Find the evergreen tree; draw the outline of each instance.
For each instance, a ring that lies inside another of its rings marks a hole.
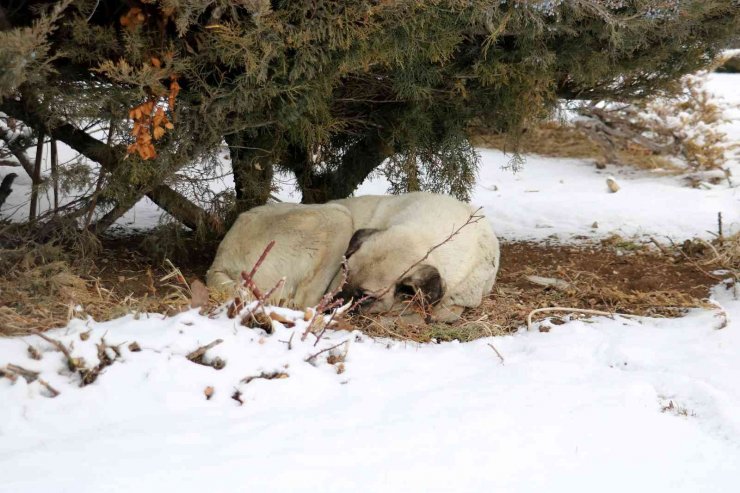
[[[561,98],[630,100],[669,90],[679,77],[708,65],[724,47],[736,40],[740,5],[730,0],[550,0],[315,0],[311,1],[263,0],[9,0],[0,5],[0,111],[7,117],[24,123],[36,135],[44,132],[101,165],[102,175],[93,203],[107,212],[97,227],[102,230],[145,194],[190,227],[213,226],[204,212],[171,186],[173,176],[186,165],[212,166],[222,142],[228,143],[233,168],[237,212],[267,201],[277,169],[294,174],[306,203],[346,197],[371,173],[381,167],[397,191],[428,189],[467,197],[475,176],[477,157],[466,138],[470,125],[508,134],[514,150],[530,124],[547,117]],[[84,202],[71,215],[88,209]]]

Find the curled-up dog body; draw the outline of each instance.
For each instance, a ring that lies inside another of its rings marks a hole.
[[[285,302],[290,306],[299,307],[313,306],[318,303],[341,268],[342,259],[353,231],[352,220],[348,210],[340,204],[308,205],[281,203],[257,207],[240,215],[222,241],[207,275],[207,284],[210,289],[220,291],[233,290],[241,278],[242,271],[250,271],[268,244],[274,240],[275,244],[255,274],[253,280],[260,289],[266,290],[276,285],[284,276],[285,280],[282,289],[277,290],[270,301],[274,303]]]
[[[499,245],[488,220],[469,205],[449,196],[422,192],[416,192],[397,196],[364,196],[334,201],[350,210],[355,230],[345,254],[348,260],[348,281],[340,296],[362,301],[361,309],[369,313],[383,313],[406,317],[410,321],[416,320],[449,322],[457,319],[465,308],[478,306],[493,287],[499,265]]]

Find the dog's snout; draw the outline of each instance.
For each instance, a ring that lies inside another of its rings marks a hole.
[[[336,295],[335,299],[342,299],[344,303],[349,302],[350,299],[357,301],[359,298],[358,294],[361,292],[358,289],[350,287],[345,287]]]

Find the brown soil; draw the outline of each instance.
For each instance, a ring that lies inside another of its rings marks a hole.
[[[702,306],[710,288],[720,279],[707,273],[714,267],[700,264],[675,249],[661,253],[656,249],[621,241],[583,246],[558,246],[519,242],[502,244],[501,268],[494,292],[479,308],[468,311],[458,323],[417,326],[383,326],[376,320],[353,318],[348,322],[372,335],[393,336],[421,341],[453,339],[468,340],[483,336],[508,332],[524,325],[528,312],[537,308],[555,306],[582,308],[651,316],[679,316],[687,307]],[[74,282],[74,289],[64,293],[71,300],[60,300],[59,291],[40,294],[31,290],[15,298],[7,289],[0,300],[0,317],[7,315],[17,329],[0,331],[6,335],[22,333],[24,327],[40,329],[66,325],[71,301],[85,305],[85,312],[98,320],[113,318],[128,310],[168,312],[187,306],[188,288],[184,280],[202,279],[211,260],[207,254],[194,254],[188,262],[173,266],[154,262],[143,253],[139,237],[103,241],[103,252],[90,262],[72,265],[68,270],[85,283]],[[542,287],[526,279],[529,274],[568,282],[565,288]]]
[[[533,309],[553,306],[592,309],[617,313],[656,316],[679,316],[689,307],[706,306],[704,300],[708,295],[709,289],[720,281],[697,262],[675,252],[676,256],[627,242],[615,246],[607,242],[601,244],[582,246],[556,246],[522,242],[502,244],[501,267],[494,292],[477,308],[465,313],[463,319],[452,325],[411,326],[396,324],[390,327],[375,320],[364,319],[355,322],[372,335],[389,335],[421,341],[454,339],[469,340],[488,335],[496,335],[512,331],[525,324],[527,316]],[[539,276],[567,282],[569,286],[559,289],[539,285],[528,280],[525,276]]]
[[[650,295],[658,292],[677,291],[695,298],[705,298],[709,288],[717,283],[718,279],[699,269],[696,265],[685,260],[679,261],[672,257],[659,254],[653,250],[645,248],[630,252],[603,244],[583,247],[565,246],[546,246],[530,243],[512,243],[502,245],[502,265],[498,286],[529,291],[537,288],[523,277],[527,274],[558,278],[577,285],[585,283],[602,285],[627,293]],[[602,308],[618,308],[605,300],[594,300]]]

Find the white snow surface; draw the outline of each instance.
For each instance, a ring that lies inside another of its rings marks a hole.
[[[730,233],[740,230],[740,188],[737,183],[705,184],[706,188],[690,188],[681,176],[661,176],[651,172],[613,166],[598,171],[593,163],[585,160],[552,158],[530,155],[522,170],[516,173],[500,168],[509,158],[500,151],[480,150],[483,162],[472,202],[483,207],[497,234],[506,239],[525,239],[540,240],[548,238],[569,242],[586,238],[597,239],[616,234],[626,237],[638,237],[681,240],[693,237],[709,238],[717,231],[718,213],[722,213],[724,231]],[[617,193],[610,193],[606,181],[608,177],[613,177],[621,188]],[[736,175],[740,171],[740,166],[734,166]]]
[[[295,492],[489,492],[736,492],[740,480],[740,287],[718,286],[711,292],[717,310],[693,310],[680,319],[630,318],[571,320],[544,333],[536,330],[466,343],[420,344],[370,338],[357,332],[329,331],[317,344],[314,335],[302,342],[303,313],[274,309],[297,324],[291,329],[276,323],[275,334],[245,327],[222,312],[210,318],[193,310],[166,318],[160,315],[128,316],[105,323],[73,319],[66,328],[48,332],[92,366],[98,363],[96,345],[103,337],[109,345],[119,345],[121,354],[91,385],[80,387],[80,377],[67,370],[63,356],[40,337],[0,338],[0,369],[11,363],[35,371],[61,394],[52,399],[39,381],[0,379],[0,493],[216,491]],[[676,178],[614,168],[600,171],[587,161],[531,157],[519,174],[500,169],[509,158],[497,151],[481,151],[483,164],[473,202],[482,205],[498,234],[509,240],[554,238],[570,242],[612,234],[682,238],[716,232],[717,212],[722,212],[726,233],[740,230],[740,192],[736,184],[723,183],[693,190]],[[187,353],[218,338],[224,340],[206,353],[208,362],[218,357],[227,362],[221,371],[186,360]],[[712,89],[737,100],[737,76],[711,75]],[[159,211],[143,203],[126,221],[138,227],[150,227]],[[326,361],[327,351],[308,363],[308,356],[345,341],[334,353],[347,351],[342,374]],[[740,142],[740,112],[734,112],[726,128]],[[373,179],[359,193],[384,193],[386,184]],[[283,379],[242,379],[276,371],[289,375]],[[614,176],[622,188],[616,193],[607,192],[606,177]],[[40,361],[29,358],[28,344],[43,351]],[[143,348],[137,353],[127,348],[134,340]],[[730,166],[737,178],[739,167],[735,156]],[[203,393],[208,386],[215,391],[208,401]],[[230,397],[239,389],[243,405]],[[504,357],[503,364],[489,343]]]
[[[122,355],[90,385],[79,388],[79,378],[67,371],[62,355],[37,336],[0,340],[0,364],[12,363],[40,372],[43,379],[62,393],[51,399],[37,382],[0,380],[0,492],[196,492],[209,491],[310,492],[382,491],[627,492],[733,492],[740,480],[740,385],[740,301],[727,286],[718,286],[712,295],[722,310],[694,310],[682,319],[609,319],[573,320],[543,333],[536,330],[466,343],[421,344],[371,339],[357,332],[330,331],[315,345],[313,335],[302,342],[303,313],[280,310],[285,317],[298,319],[294,329],[278,325],[273,335],[243,327],[222,313],[211,319],[192,310],[173,317],[126,317],[106,323],[77,320],[49,335],[74,348],[71,355],[96,365],[96,343],[120,344]],[[187,361],[185,354],[216,339],[225,341],[206,352],[207,361],[219,356],[227,362],[222,371]],[[345,340],[349,341],[342,374],[320,354],[313,366],[305,358]],[[288,378],[239,383],[246,377],[277,371],[286,373]],[[25,350],[30,343],[44,352],[42,360],[32,360]],[[143,350],[131,353],[126,345],[136,340]],[[243,406],[230,397],[237,388],[242,392]],[[209,401],[203,393],[209,385],[215,390]],[[503,355],[503,364],[489,344]],[[79,334],[90,331],[84,342]]]

